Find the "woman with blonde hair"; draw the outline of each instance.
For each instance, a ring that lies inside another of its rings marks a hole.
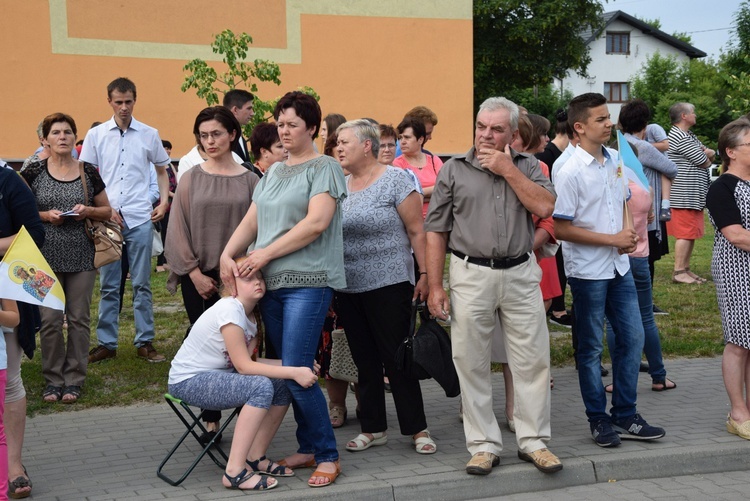
[[[714,248],[711,269],[716,284],[718,305],[721,315],[725,346],[722,361],[722,373],[731,408],[726,421],[727,431],[750,441],[750,324],[750,304],[747,293],[747,285],[750,280],[750,121],[742,117],[725,126],[720,133],[718,141],[718,152],[721,157],[724,172],[709,188],[707,199],[710,220],[715,229]]]

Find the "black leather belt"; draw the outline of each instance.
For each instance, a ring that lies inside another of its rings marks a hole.
[[[452,254],[462,260],[465,260],[470,263],[495,269],[507,269],[521,264],[528,261],[529,257],[528,253],[515,258],[482,258],[468,257],[464,254],[458,251],[452,250]]]

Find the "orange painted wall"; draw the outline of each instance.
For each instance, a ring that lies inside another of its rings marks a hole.
[[[282,86],[262,85],[259,95],[266,100],[307,84],[320,94],[323,113],[336,112],[351,118],[367,116],[396,125],[405,111],[420,103],[433,109],[440,119],[429,150],[443,154],[462,152],[470,147],[472,131],[472,27],[470,19],[440,19],[302,14],[300,23],[302,55],[300,64],[281,64]],[[135,117],[159,129],[162,137],[174,143],[173,156],[177,158],[193,147],[191,131],[195,115],[205,105],[192,92],[182,93],[183,65],[189,60],[52,53],[49,0],[4,1],[0,23],[1,68],[0,89],[0,159],[24,159],[38,147],[34,129],[45,115],[59,110],[75,117],[82,138],[92,121],[109,119],[112,113],[106,101],[106,85],[117,76],[131,77],[138,89]],[[285,1],[226,0],[217,5],[200,0],[129,0],[123,3],[106,0],[67,0],[67,28],[69,37],[94,40],[108,39],[150,42],[207,45],[224,28],[251,33],[257,47],[286,48]],[[223,12],[214,12],[220,4]]]

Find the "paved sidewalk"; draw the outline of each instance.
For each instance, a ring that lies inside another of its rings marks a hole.
[[[552,392],[552,449],[565,463],[562,472],[546,476],[517,458],[515,438],[506,428],[503,416],[504,397],[501,373],[494,376],[495,411],[502,425],[506,448],[501,457],[501,465],[486,477],[467,476],[463,467],[470,457],[465,449],[462,426],[457,417],[458,399],[448,399],[433,380],[422,382],[429,428],[438,444],[438,452],[428,457],[415,454],[410,439],[391,429],[388,444],[358,453],[346,452],[343,445],[360,431],[354,415],[354,395],[349,395],[350,422],[336,431],[343,472],[333,487],[312,490],[305,484],[312,470],[297,470],[298,477],[281,479],[281,486],[266,494],[253,494],[275,499],[376,499],[381,500],[426,499],[477,499],[618,480],[663,477],[742,470],[750,468],[750,443],[726,432],[724,424],[729,404],[721,379],[721,358],[667,360],[668,376],[677,382],[677,389],[660,393],[650,391],[650,377],[641,373],[639,384],[639,410],[650,423],[666,427],[667,437],[652,443],[625,441],[616,449],[600,449],[591,440],[578,387],[577,374],[572,367],[554,368],[555,388]],[[220,481],[221,471],[206,458],[183,484],[174,488],[156,477],[156,467],[184,428],[165,404],[91,410],[35,417],[27,422],[24,462],[34,483],[33,500],[204,500],[236,498],[247,494],[222,488]],[[276,460],[295,450],[294,422],[289,412],[268,454]],[[390,425],[397,425],[392,401],[388,396]],[[223,439],[226,445],[231,442],[231,433]]]

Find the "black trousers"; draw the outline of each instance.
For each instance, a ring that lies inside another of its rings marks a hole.
[[[198,292],[189,275],[180,276],[181,291],[186,312],[188,316],[191,325],[195,324],[198,319],[205,311],[216,303],[221,298],[217,292],[207,299],[204,299]],[[220,284],[219,271],[214,271],[204,272],[204,275],[208,276]]]
[[[365,433],[384,432],[387,428],[383,367],[390,382],[401,433],[405,435],[413,435],[427,428],[420,383],[418,379],[408,377],[395,367],[395,354],[398,347],[408,334],[411,311],[411,304],[414,288],[408,281],[366,292],[353,294],[336,293],[334,297],[334,308],[342,320],[354,361],[358,368],[361,420],[361,431]]]
[[[565,302],[565,292],[567,284],[567,278],[565,274],[563,257],[562,252],[562,247],[559,247],[555,255],[556,259],[558,274],[558,278],[562,293],[560,296],[553,298],[550,307],[550,311],[566,311]]]

